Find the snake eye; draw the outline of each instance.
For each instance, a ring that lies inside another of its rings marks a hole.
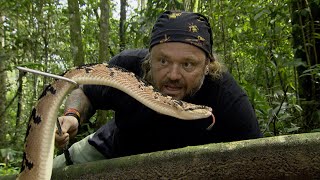
[[[172,101],[180,106],[183,106],[183,102],[180,100],[174,100]]]

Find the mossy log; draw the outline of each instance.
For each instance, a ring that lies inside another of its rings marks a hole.
[[[294,135],[282,136],[240,141],[235,142],[221,143],[187,147],[179,149],[156,152],[136,155],[70,166],[63,168],[54,170],[52,179],[56,180],[69,179],[167,179],[320,179],[320,133],[307,133]]]

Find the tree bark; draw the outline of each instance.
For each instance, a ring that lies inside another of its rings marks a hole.
[[[185,0],[183,1],[184,7],[184,8],[186,11],[197,12],[198,12],[198,7],[199,1],[197,0]]]
[[[48,16],[46,20],[44,22],[43,27],[44,25],[43,29],[44,29],[42,32],[42,36],[44,47],[43,58],[44,56],[44,61],[45,67],[44,65],[45,71],[46,72],[48,72],[48,68],[49,54],[49,40],[48,36],[50,23],[49,13],[47,16]],[[48,78],[46,77],[42,77],[44,78],[43,82],[44,86],[46,86],[48,82]],[[82,43],[79,44],[82,46]]]
[[[138,9],[140,6],[140,11],[143,11],[145,9],[146,5],[146,1],[144,0],[138,0]]]
[[[70,166],[63,169],[54,169],[53,173],[52,180],[75,179],[171,179],[320,179],[320,133],[310,133],[308,134],[303,134],[284,136],[280,136],[242,141],[192,146],[179,149],[155,152],[124,157]]]
[[[5,69],[5,59],[6,57],[4,52],[3,49],[5,46],[5,35],[4,37],[5,32],[5,28],[0,28],[4,30],[0,32],[0,37],[1,37],[0,41],[1,41],[0,60],[0,114],[1,114],[5,111],[6,95],[6,90],[7,92],[6,85],[6,79],[7,77]],[[7,131],[6,124],[6,119],[5,114],[7,113],[4,113],[4,114],[0,116],[0,147],[4,147],[6,140],[5,135],[6,137],[6,129]],[[4,19],[4,15],[3,17],[0,13],[0,26],[3,27]]]
[[[40,44],[38,38],[36,37],[38,37],[40,33],[40,29],[38,24],[36,23],[39,22],[39,15],[41,14],[41,10],[39,10],[40,6],[37,4],[33,4],[33,3],[31,4],[32,10],[30,15],[31,17],[31,19],[37,19],[37,22],[34,21],[30,21],[30,23],[29,27],[31,31],[31,36],[34,40],[34,43],[31,43],[31,56],[34,62],[36,63],[40,63],[39,60],[39,53],[38,45]],[[33,87],[34,89],[32,97],[34,97],[31,99],[36,99],[36,97],[38,97],[38,76],[33,76]],[[42,10],[42,7],[41,8]]]
[[[282,136],[223,143],[209,144],[197,146],[193,146],[177,149],[141,154],[93,162],[74,165],[63,168],[54,169],[51,179],[54,180],[84,179],[88,180],[103,179],[200,179],[283,179],[320,179],[320,133],[308,133],[306,134],[301,134]],[[15,175],[2,177],[7,180],[12,179],[17,179]]]
[[[19,131],[21,122],[22,110],[22,101],[23,85],[23,81],[22,76],[23,78],[23,72],[19,72],[18,84],[17,95],[17,107],[16,114],[15,131],[13,138],[12,136],[11,144],[16,144],[19,134],[20,136]]]
[[[109,21],[110,15],[109,17],[110,5],[109,0],[101,0],[100,5],[101,12],[100,19],[100,26],[99,45],[99,63],[103,63],[108,61],[109,59],[109,53],[108,49],[109,41]],[[97,120],[94,125],[94,129],[98,129],[100,127],[108,121],[108,111],[100,110],[98,110],[97,113]]]
[[[125,49],[126,41],[126,32],[125,28],[126,16],[126,9],[127,1],[125,0],[120,0],[120,17],[119,30],[120,44],[119,42],[120,46],[120,52],[124,50]]]
[[[107,62],[109,59],[108,47],[109,43],[109,8],[109,0],[101,0],[100,5],[101,12],[100,19],[100,25],[99,44],[99,63]]]
[[[74,66],[78,66],[84,64],[84,53],[82,41],[81,28],[80,18],[79,9],[79,5],[78,0],[68,0],[69,19],[70,27],[71,47],[72,54],[73,56]]]

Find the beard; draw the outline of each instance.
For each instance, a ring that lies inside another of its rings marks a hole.
[[[198,80],[198,84],[189,91],[191,92],[187,92],[185,96],[184,98],[183,96],[183,99],[187,99],[191,98],[199,91],[203,84],[205,78],[205,74],[204,76],[203,74],[201,78],[199,82]]]

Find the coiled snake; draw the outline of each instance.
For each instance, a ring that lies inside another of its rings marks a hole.
[[[26,134],[22,166],[18,179],[26,179],[30,180],[43,179],[50,179],[52,171],[53,154],[54,146],[54,137],[56,121],[58,114],[59,107],[65,97],[72,89],[76,88],[76,85],[62,80],[56,80],[44,90],[32,112],[29,121]],[[153,90],[152,86],[148,86],[140,80],[132,73],[114,67],[110,67],[106,64],[96,64],[98,65],[84,66],[70,70],[63,76],[81,84],[91,84],[111,86],[120,90],[128,94],[153,110],[163,114],[175,117],[180,119],[189,120],[205,118],[212,116],[213,120],[212,126],[214,122],[214,118],[209,107],[187,103],[182,101],[174,100],[170,97],[161,95],[160,93]]]

